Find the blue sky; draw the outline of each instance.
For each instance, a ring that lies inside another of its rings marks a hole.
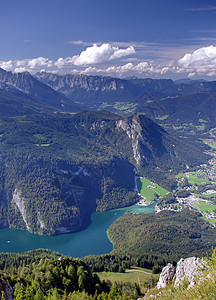
[[[211,80],[216,80],[216,1],[202,0],[87,0],[9,0],[5,1],[0,0],[0,67],[16,72],[27,71],[33,73],[40,71],[77,74],[77,73],[123,77],[131,76],[159,78],[171,78],[175,79],[189,77],[193,79],[200,78]]]

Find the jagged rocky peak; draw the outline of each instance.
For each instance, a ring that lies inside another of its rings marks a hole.
[[[34,78],[31,74],[27,72],[17,73],[9,72],[2,69],[0,69],[0,82],[13,87],[20,91],[21,91],[28,94],[33,94],[36,96],[39,91],[37,89],[41,88],[42,84]]]
[[[6,105],[5,111],[8,111],[8,115],[11,115],[7,106],[14,108],[14,114],[20,115],[22,110],[26,114],[25,108],[27,107],[27,114],[30,110],[30,113],[33,106],[36,111],[46,112],[50,111],[54,108],[63,111],[74,111],[72,112],[81,111],[83,107],[74,103],[74,102],[70,100],[64,95],[59,93],[47,85],[38,80],[29,73],[27,72],[20,73],[16,73],[8,72],[2,69],[0,71],[0,88],[2,89],[0,97],[0,102],[4,109]],[[5,99],[9,99],[13,99],[12,106],[10,102],[6,104]],[[4,93],[6,92],[12,92],[13,95]],[[14,106],[14,100],[16,105]],[[2,113],[0,110],[0,115]]]
[[[162,133],[166,133],[166,131],[160,126],[147,116],[146,114],[142,113],[138,113],[134,115],[127,118],[122,119],[117,122],[117,126],[122,128],[123,130],[127,132],[128,136],[133,138],[133,137],[135,133],[136,132],[140,134],[142,130],[143,135],[144,134],[149,135],[156,131],[158,131]]]
[[[70,74],[62,75],[50,73],[42,72],[35,74],[36,78],[56,90],[75,89],[83,89],[87,91],[115,91],[118,89],[123,89],[125,86],[125,80],[123,80],[116,78],[98,76],[94,76],[90,75],[90,76],[82,74],[74,75]]]
[[[133,154],[137,165],[139,165],[143,162],[147,163],[150,158],[150,153],[146,146],[147,143],[151,143],[155,151],[159,151],[158,147],[160,147],[160,151],[164,149],[161,143],[163,135],[168,133],[162,128],[144,114],[139,113],[131,117],[119,120],[116,123],[117,128],[120,128],[125,131],[132,142]]]
[[[1,68],[0,68],[0,74],[3,74],[7,72],[3,69]]]
[[[18,86],[22,83],[21,82],[27,83],[27,79],[28,81],[31,76],[33,80],[33,78],[30,73],[26,72],[18,73],[14,73],[10,71],[6,71],[2,69],[0,69],[0,82],[5,82],[3,83],[9,84],[14,86]]]
[[[142,129],[141,124],[140,124],[138,115],[133,115],[135,116],[119,120],[116,123],[118,128],[122,128],[127,134],[129,138],[133,139],[141,137],[141,131]]]

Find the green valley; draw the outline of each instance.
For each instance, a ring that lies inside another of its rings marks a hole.
[[[151,203],[154,198],[154,200],[161,196],[165,196],[168,192],[169,191],[165,189],[147,179],[143,178],[137,178],[137,186],[139,193],[143,198],[142,202],[143,201],[149,204],[150,203]]]

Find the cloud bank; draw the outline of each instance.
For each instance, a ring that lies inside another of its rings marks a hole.
[[[100,45],[94,44],[88,47],[78,55],[64,58],[61,57],[56,60],[52,60],[44,57],[40,57],[31,59],[17,60],[0,61],[0,67],[8,71],[21,72],[28,71],[32,73],[43,71],[59,73],[70,73],[75,74],[79,73],[88,74],[96,74],[123,77],[129,76],[148,77],[157,77],[176,78],[191,77],[195,76],[200,77],[209,77],[216,76],[216,46],[202,47],[190,53],[186,53],[183,57],[171,61],[167,59],[156,61],[143,59],[137,55],[133,46],[129,45],[125,48],[120,48],[111,44],[105,43]]]
[[[41,69],[41,67],[45,68],[49,68],[53,66],[53,62],[50,59],[42,57],[38,57],[38,58],[29,59],[19,60],[14,61],[10,60],[6,62],[4,61],[0,61],[0,67],[6,70],[7,71],[22,72],[27,71],[31,71],[29,72],[39,69]]]
[[[196,74],[206,74],[207,76],[211,76],[216,75],[216,47],[211,45],[211,46],[200,48],[196,50],[192,53],[188,53],[183,56],[179,61],[179,65],[187,72]]]

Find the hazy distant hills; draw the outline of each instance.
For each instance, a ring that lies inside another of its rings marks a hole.
[[[161,120],[165,119],[167,123],[178,125],[190,121],[198,125],[201,119],[205,121],[208,128],[215,125],[216,121],[216,82],[184,80],[174,81],[170,79],[142,79],[134,78],[126,79],[98,76],[76,75],[61,75],[43,72],[37,73],[34,77],[28,73],[14,73],[5,71],[0,68],[0,116],[13,115],[20,115],[36,113],[77,112],[85,109],[98,110],[105,109],[124,116],[132,115],[139,112],[145,113],[152,118],[157,120]]]
[[[92,109],[106,109],[122,115],[128,115],[138,112],[143,112],[153,118],[161,118],[165,117],[173,123],[181,123],[188,122],[191,118],[195,123],[202,118],[211,124],[215,124],[216,120],[216,107],[215,103],[216,97],[216,82],[184,80],[174,81],[170,79],[149,79],[151,78],[141,79],[136,78],[128,79],[123,79],[108,77],[80,75],[60,75],[41,72],[36,74],[36,78],[72,100],[84,105]]]
[[[104,102],[114,103],[118,101],[123,102],[132,102],[144,92],[154,92],[161,91],[174,84],[173,80],[168,80],[164,79],[156,80],[148,78],[146,79],[123,79],[110,77],[96,76],[89,76],[81,74],[79,75],[73,75],[69,74],[65,75],[51,74],[52,73],[40,72],[42,73],[37,73],[35,77],[42,82],[48,85],[57,91],[61,92],[73,101],[77,101],[89,106],[96,106]]]
[[[113,103],[117,101],[133,101],[134,97],[134,93],[139,95],[139,91],[134,91],[133,85],[127,80],[120,79],[109,77],[96,76],[78,75],[70,75],[72,74],[62,75],[54,74],[42,72],[36,74],[36,78],[45,84],[49,85],[51,87],[55,90],[65,95],[70,99],[84,104],[88,106],[97,106],[106,101]]]
[[[76,104],[69,100],[64,95],[59,93],[48,86],[39,81],[26,72],[24,73],[16,73],[8,72],[0,68],[0,116],[9,115],[19,115],[37,113],[47,113],[65,111],[79,111],[83,109],[80,105]]]
[[[108,97],[109,102],[121,101],[122,102],[131,102],[136,101],[136,99],[146,93],[150,94],[157,100],[163,97],[181,96],[190,94],[208,92],[216,92],[216,82],[184,80],[174,81],[170,79],[153,79],[149,78],[141,79],[137,78],[127,79],[123,79],[99,76],[75,75],[61,75],[43,72],[34,75],[37,79],[51,87],[55,90],[62,93],[72,100],[91,105],[100,102],[106,101]],[[94,92],[95,93],[94,100],[92,97]]]

